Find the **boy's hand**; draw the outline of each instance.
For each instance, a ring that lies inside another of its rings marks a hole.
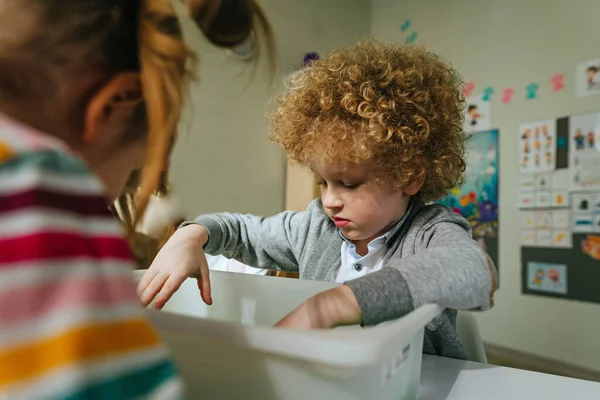
[[[361,310],[352,291],[346,284],[326,291],[316,295],[304,302],[275,325],[277,327],[300,330],[323,329],[328,329],[342,325],[349,325],[360,324],[362,320]]]
[[[192,224],[176,231],[158,253],[153,262],[140,281],[137,290],[138,295],[144,307],[154,300],[153,309],[161,309],[188,277],[196,278],[203,301],[207,304],[212,304],[209,270],[203,248],[208,239],[208,233],[205,228],[199,225]]]

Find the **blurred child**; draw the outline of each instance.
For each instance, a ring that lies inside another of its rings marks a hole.
[[[109,210],[109,202],[118,196],[131,170],[142,164],[144,172],[136,202],[136,216],[127,226],[131,233],[159,179],[176,127],[193,57],[184,44],[170,0],[6,0],[0,6],[0,218],[0,399],[81,399],[182,398],[182,385],[164,347],[143,315],[133,284],[134,261],[123,230]],[[229,13],[237,18],[224,21],[221,10],[211,1],[186,1],[204,30],[224,43],[234,44],[251,33],[253,13],[265,22],[253,1],[232,1],[227,4],[245,3]]]
[[[138,286],[138,292],[144,305],[155,299],[156,308],[161,308],[188,275],[198,278],[202,297],[207,303],[211,302],[208,270],[204,254],[222,254],[252,266],[300,272],[301,278],[341,282],[345,284],[309,299],[283,319],[277,326],[299,329],[319,329],[351,324],[373,325],[400,317],[426,303],[438,303],[446,310],[427,327],[424,348],[426,353],[466,359],[466,354],[455,329],[456,310],[484,310],[491,307],[497,283],[496,270],[486,253],[472,238],[469,222],[450,210],[430,203],[461,183],[465,169],[463,121],[464,99],[456,72],[437,56],[418,46],[404,46],[367,40],[333,52],[326,59],[314,61],[293,79],[290,90],[282,95],[271,118],[272,136],[292,159],[311,168],[320,184],[321,198],[312,202],[305,212],[286,212],[267,218],[250,215],[225,213],[200,216],[177,231],[162,249]]]

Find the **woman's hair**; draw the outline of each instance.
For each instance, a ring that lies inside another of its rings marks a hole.
[[[135,207],[135,218],[131,218],[128,227],[131,231],[142,216],[150,197],[157,187],[176,134],[184,97],[196,57],[184,43],[179,22],[170,0],[5,0],[0,5],[0,21],[6,33],[0,33],[0,101],[9,104],[22,100],[44,99],[45,104],[53,104],[53,96],[59,92],[61,85],[77,76],[90,75],[96,78],[95,86],[88,89],[84,97],[72,110],[69,121],[74,130],[82,130],[84,109],[94,93],[116,74],[125,71],[139,71],[144,100],[134,112],[125,140],[135,140],[147,134],[147,149]],[[270,27],[255,0],[187,0],[190,13],[209,40],[220,46],[234,46],[240,43],[253,31],[258,30],[266,39],[267,46],[272,50],[273,42]],[[227,10],[232,14],[227,18]]]
[[[461,89],[462,83],[456,71],[434,54],[419,46],[398,44],[367,39],[352,46],[334,51],[325,59],[315,61],[292,77],[289,90],[279,97],[277,106],[270,116],[271,138],[280,144],[291,159],[308,166],[317,161],[366,164],[374,168],[379,182],[390,181],[398,188],[403,188],[412,183],[424,179],[420,194],[425,201],[434,200],[442,196],[450,189],[461,183],[465,168],[464,154],[466,137],[463,132],[464,114],[464,97]]]

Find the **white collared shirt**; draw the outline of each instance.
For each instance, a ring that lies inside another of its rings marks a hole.
[[[336,283],[341,283],[358,278],[379,270],[383,267],[383,262],[389,249],[387,242],[398,231],[405,221],[411,211],[412,207],[409,208],[401,220],[384,234],[369,242],[368,247],[368,253],[364,256],[360,256],[356,251],[356,246],[339,231],[340,235],[343,239],[341,249],[341,265],[335,280]]]
[[[382,268],[384,258],[388,250],[385,235],[372,240],[368,245],[368,253],[364,256],[357,255],[355,245],[345,238],[342,243],[341,250],[341,266],[338,272],[335,282],[340,283],[358,278],[379,270]]]

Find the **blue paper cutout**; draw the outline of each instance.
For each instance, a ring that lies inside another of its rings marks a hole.
[[[413,31],[406,39],[408,44],[412,44],[413,43],[416,41],[418,36],[416,31]]]
[[[406,19],[408,20],[405,20],[403,24],[402,24],[400,28],[402,32],[403,32],[407,31],[411,24],[410,20]]]
[[[527,93],[526,95],[526,99],[531,100],[531,99],[535,99],[537,96],[537,91],[539,87],[540,86],[536,83],[530,83],[526,88]]]
[[[567,145],[567,138],[565,137],[559,137],[557,140],[557,147],[560,148],[565,148]]]
[[[482,100],[485,101],[490,101],[490,97],[494,94],[494,90],[492,87],[488,87],[484,89],[484,93],[482,97]]]

